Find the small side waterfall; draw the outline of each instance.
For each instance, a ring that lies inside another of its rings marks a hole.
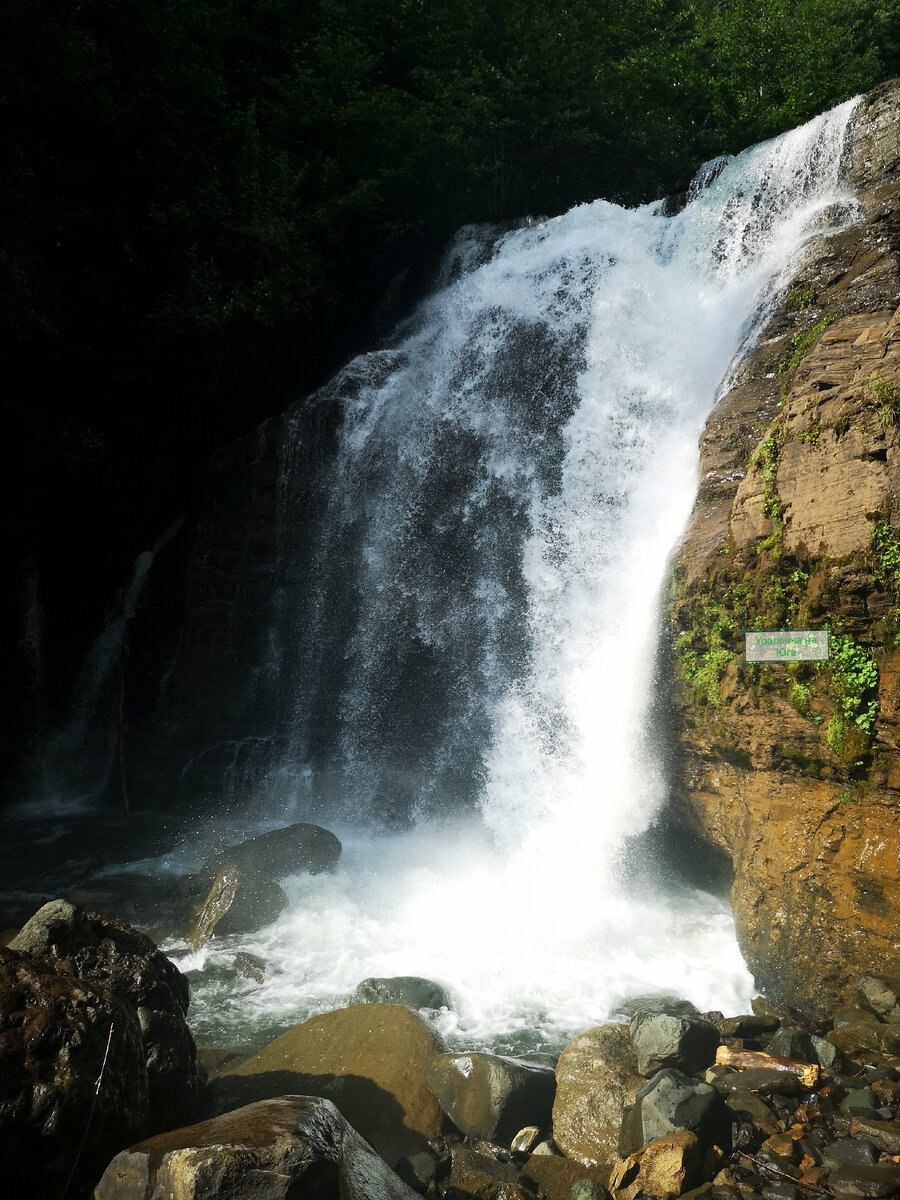
[[[280,582],[267,667],[289,711],[289,753],[268,767],[268,786],[290,797],[289,812],[323,821],[341,835],[346,850],[337,876],[288,880],[292,908],[249,944],[273,964],[272,983],[228,1000],[202,972],[195,987],[197,1019],[235,1032],[250,1022],[288,1022],[343,1001],[364,975],[419,973],[445,982],[455,1000],[444,1031],[461,1042],[514,1049],[557,1044],[567,1033],[605,1019],[623,994],[666,986],[705,1006],[740,1011],[751,990],[724,901],[689,890],[630,886],[622,847],[654,821],[667,792],[650,718],[660,592],[669,555],[687,519],[696,489],[697,439],[723,380],[812,237],[855,209],[839,170],[852,101],[802,128],[707,169],[682,213],[668,218],[661,203],[628,212],[602,200],[509,233],[465,228],[450,250],[439,287],[385,349],[354,359],[310,404],[341,405],[344,420],[328,477],[309,588],[292,584],[299,460],[289,454],[280,483]],[[230,950],[213,945],[183,962],[199,970]]]
[[[151,549],[141,552],[135,560],[127,583],[89,649],[74,692],[75,699],[66,722],[46,738],[38,765],[38,777],[33,788],[33,797],[26,807],[36,817],[40,812],[65,811],[84,805],[91,806],[101,803],[114,775],[121,775],[114,789],[120,800],[120,807],[128,808],[121,707],[124,697],[128,625],[138,610],[154,560],[181,527],[184,517],[180,517],[160,535]]]

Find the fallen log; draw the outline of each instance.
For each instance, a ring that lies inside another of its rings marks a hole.
[[[820,1076],[820,1068],[818,1064],[811,1064],[783,1057],[771,1055],[761,1051],[740,1050],[724,1045],[719,1045],[716,1055],[716,1063],[738,1069],[749,1069],[760,1068],[790,1072],[799,1078],[804,1087],[813,1088],[818,1081]]]

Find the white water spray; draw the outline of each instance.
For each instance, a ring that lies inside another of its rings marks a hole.
[[[343,1001],[365,975],[422,974],[444,982],[455,1001],[443,1028],[462,1044],[519,1047],[553,1044],[605,1018],[625,993],[666,988],[706,1008],[743,1009],[752,990],[724,903],[705,894],[629,888],[622,846],[652,823],[667,792],[650,725],[660,591],[669,555],[687,520],[696,487],[697,441],[726,371],[826,213],[853,205],[838,172],[852,102],[728,163],[677,217],[666,218],[659,204],[630,212],[600,201],[488,243],[474,231],[464,232],[446,268],[445,286],[419,310],[394,348],[356,360],[326,390],[343,402],[344,422],[317,562],[314,603],[297,620],[296,730],[292,766],[304,815],[340,813],[345,853],[337,876],[289,880],[291,907],[281,920],[246,944],[273,964],[269,980],[229,1001],[214,984],[195,986],[199,1021],[237,1029],[260,1019],[288,1023]],[[210,968],[237,943],[214,944],[181,965]],[[398,822],[398,814],[417,819],[404,832],[362,832],[373,817]]]

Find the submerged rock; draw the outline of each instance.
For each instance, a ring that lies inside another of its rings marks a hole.
[[[443,1111],[465,1136],[506,1143],[527,1123],[544,1127],[549,1127],[556,1087],[555,1075],[552,1069],[539,1067],[516,1059],[484,1053],[445,1053],[433,1057],[426,1065],[425,1076]]]
[[[258,983],[264,983],[267,973],[267,965],[265,959],[252,953],[241,951],[234,956],[233,967],[238,974],[251,979]]]
[[[5,1192],[12,1196],[53,1196],[78,1195],[97,1178],[113,1154],[147,1132],[149,1113],[146,1055],[135,1007],[114,996],[106,986],[66,973],[58,962],[0,949],[0,1174]]]
[[[211,1120],[163,1134],[133,1146],[117,1155],[107,1168],[94,1193],[95,1200],[147,1200],[147,1196],[177,1196],[179,1200],[220,1200],[224,1196],[289,1200],[300,1197],[321,1200],[414,1200],[416,1193],[400,1180],[326,1099],[304,1096],[286,1096],[252,1104]]]
[[[150,1131],[193,1120],[197,1111],[199,1084],[195,1042],[185,1019],[189,1000],[188,980],[148,937],[121,920],[83,910],[61,899],[43,905],[10,943],[10,949],[51,961],[66,973],[104,987],[134,1010],[142,1032],[150,1102]]]
[[[391,1163],[427,1148],[428,1139],[438,1137],[443,1129],[443,1113],[424,1075],[427,1062],[446,1048],[442,1040],[419,1016],[403,1005],[355,1005],[316,1016],[287,1032],[239,1064],[221,1070],[209,1089],[212,1112],[220,1113],[249,1102],[288,1093],[322,1096],[333,1100],[344,1117]]]
[[[360,982],[354,993],[354,1002],[362,1003],[402,1004],[415,1010],[448,1008],[452,1007],[447,991],[439,984],[419,976],[399,976],[397,977],[370,977]]]

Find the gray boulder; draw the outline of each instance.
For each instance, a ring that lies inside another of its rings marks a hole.
[[[767,1053],[776,1056],[789,1058],[809,1063],[815,1063],[819,1061],[817,1048],[812,1036],[800,1028],[782,1025],[772,1037],[767,1046]]]
[[[673,994],[660,993],[628,997],[615,1003],[613,1007],[614,1014],[626,1016],[630,1020],[639,1015],[665,1015],[689,1018],[697,1018],[701,1016],[700,1011],[690,1002]]]
[[[441,985],[425,978],[414,976],[400,976],[398,977],[372,977],[365,979],[357,986],[353,999],[357,1003],[403,1004],[415,1010],[451,1008],[449,996]]]
[[[224,847],[205,860],[201,874],[214,875],[227,863],[233,863],[239,868],[259,874],[271,879],[279,879],[291,875],[306,872],[313,874],[334,871],[341,854],[341,843],[334,834],[316,825],[299,823],[256,836],[236,845]]]
[[[464,1135],[506,1144],[526,1125],[549,1127],[556,1087],[555,1073],[551,1070],[512,1058],[484,1053],[443,1053],[432,1057],[426,1066],[425,1076],[443,1111]]]
[[[900,976],[887,977],[870,975],[864,975],[858,980],[857,993],[862,1004],[884,1021],[900,1022]]]
[[[0,949],[0,1173],[5,1194],[12,1196],[77,1196],[97,1178],[113,1154],[147,1132],[149,1105],[144,1048],[135,1008],[112,996],[107,989],[65,973],[52,961]]]
[[[638,1012],[631,1021],[630,1032],[637,1056],[639,1074],[648,1077],[663,1069],[671,1067],[690,1072],[699,1072],[713,1063],[720,1038],[717,1029],[709,1022],[698,1017],[685,1017],[662,1013]]]
[[[695,1133],[705,1148],[716,1144],[722,1147],[730,1146],[731,1115],[718,1091],[712,1086],[698,1081],[674,1069],[666,1069],[657,1073],[639,1090],[633,1107],[623,1120],[620,1147],[623,1157],[634,1152],[647,1143],[677,1130],[688,1130]]]
[[[223,1195],[285,1200],[301,1197],[340,1200],[415,1200],[416,1195],[365,1142],[329,1100],[304,1096],[285,1096],[251,1104],[208,1121],[146,1140],[119,1153],[110,1163],[95,1190],[93,1200],[145,1200],[149,1196],[177,1196],[181,1200],[220,1200]]]
[[[85,911],[62,899],[43,905],[10,943],[11,950],[49,960],[62,971],[90,983],[106,987],[136,1013],[143,1039],[150,1105],[150,1132],[184,1123],[195,1118],[200,1085],[194,1039],[185,1020],[189,999],[189,981],[146,935],[117,919]]]

